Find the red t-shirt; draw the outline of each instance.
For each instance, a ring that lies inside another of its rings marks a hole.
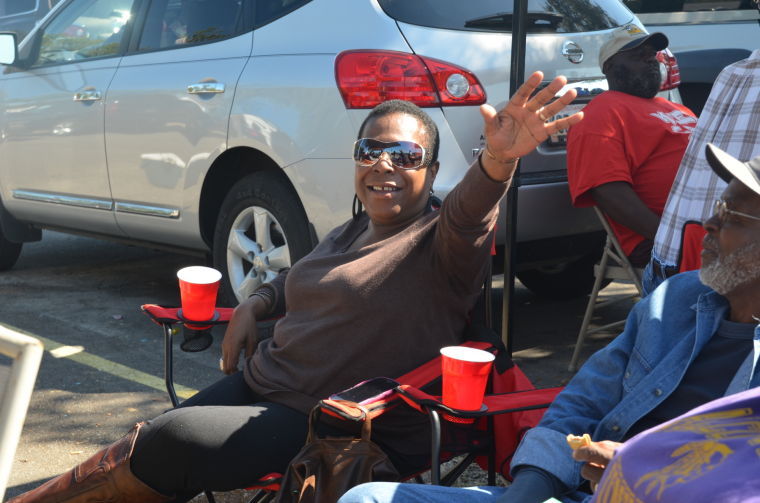
[[[584,109],[584,120],[570,129],[568,136],[567,159],[569,188],[574,206],[583,207],[595,205],[588,190],[607,183],[621,181],[629,183],[642,202],[657,215],[661,215],[668,195],[690,136],[698,120],[688,108],[659,97],[647,99],[615,91],[607,91],[592,100]],[[609,221],[625,253],[629,254],[644,237],[611,220]]]

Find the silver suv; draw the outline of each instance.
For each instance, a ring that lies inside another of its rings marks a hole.
[[[511,39],[511,2],[497,0],[209,0],[63,0],[15,51],[9,46],[3,63],[9,63],[0,79],[0,267],[11,268],[24,241],[40,239],[40,229],[64,230],[212,256],[213,264],[224,273],[226,301],[245,298],[260,283],[308,252],[329,230],[350,217],[353,165],[349,152],[358,127],[371,106],[390,98],[408,99],[426,108],[441,129],[441,170],[436,182],[436,195],[445,197],[483,146],[478,105],[487,100],[498,108],[507,100]],[[603,241],[594,214],[571,208],[566,186],[564,135],[556,135],[523,161],[519,184],[517,240],[518,275],[530,289],[555,296],[582,294],[591,287],[593,261]],[[595,56],[610,29],[639,20],[616,0],[530,0],[526,71],[544,70],[547,80],[564,73],[580,91],[577,109],[606,87]],[[503,243],[506,224],[501,218],[498,242]]]

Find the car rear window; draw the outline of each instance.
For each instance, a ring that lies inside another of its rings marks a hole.
[[[451,0],[379,0],[380,5],[389,16],[401,22],[429,27],[460,30],[506,32],[511,31],[513,1],[509,0],[479,0],[473,1]],[[528,19],[525,26],[529,33],[568,33],[604,30],[623,25],[632,19],[631,13],[617,0],[528,0]]]

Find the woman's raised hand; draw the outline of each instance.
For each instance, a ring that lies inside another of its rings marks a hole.
[[[579,112],[564,118],[546,122],[573,101],[577,94],[575,90],[570,90],[555,100],[555,96],[568,81],[562,76],[557,77],[547,86],[531,97],[533,93],[543,80],[543,72],[534,72],[512,97],[504,108],[497,112],[492,106],[485,104],[480,107],[484,121],[485,153],[480,157],[484,168],[491,178],[498,180],[508,180],[512,176],[517,164],[515,160],[531,152],[551,135],[561,130],[569,128],[583,119],[583,113]]]
[[[226,329],[222,344],[221,370],[226,374],[231,374],[237,372],[240,354],[243,350],[246,358],[252,355],[257,345],[256,310],[255,303],[259,300],[254,297],[241,302],[235,309]]]

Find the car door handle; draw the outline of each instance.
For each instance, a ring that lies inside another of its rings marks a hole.
[[[102,99],[102,95],[101,92],[93,88],[86,88],[74,94],[73,100],[76,101],[88,102],[89,101],[98,101]]]
[[[223,93],[225,92],[225,84],[217,82],[198,82],[198,83],[187,85],[187,92],[190,94]]]

